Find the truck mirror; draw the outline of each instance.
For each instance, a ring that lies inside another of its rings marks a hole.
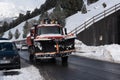
[[[68,29],[64,28],[65,32],[64,30],[65,34],[66,36],[67,34],[67,30]]]
[[[36,32],[37,32],[37,28],[38,24],[36,23],[33,24],[34,28],[34,35],[35,33],[34,37],[37,35]]]

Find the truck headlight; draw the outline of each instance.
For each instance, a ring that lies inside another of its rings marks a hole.
[[[36,42],[34,43],[35,47],[38,47],[41,51],[42,49],[42,47],[40,42]]]
[[[35,47],[37,47],[39,44],[39,42],[34,42]]]

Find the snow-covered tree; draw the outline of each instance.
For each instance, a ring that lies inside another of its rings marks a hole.
[[[63,10],[60,5],[57,5],[53,11],[49,16],[50,19],[56,19],[58,22],[59,23],[63,26],[65,26],[65,15]]]
[[[88,1],[87,0],[83,0],[84,4],[87,6]]]
[[[29,33],[29,32],[31,28],[31,26],[32,28],[34,24],[39,22],[37,21],[39,20],[31,19],[33,20],[28,21],[30,22],[26,21],[23,27],[23,38],[26,38]]]
[[[11,31],[9,31],[8,34],[8,38],[11,39],[13,38],[13,35]]]
[[[23,27],[23,38],[26,38],[28,33],[27,27],[28,29],[28,24],[29,24],[27,20],[25,24]]]
[[[2,37],[4,35],[4,31],[3,33],[0,33],[0,37]]]
[[[48,12],[45,12],[41,14],[39,18],[39,21],[41,21],[48,18]]]
[[[81,9],[81,11],[83,14],[87,13],[87,0],[83,0],[83,5]]]
[[[15,34],[15,39],[18,39],[20,35],[20,33],[18,29],[16,29]]]

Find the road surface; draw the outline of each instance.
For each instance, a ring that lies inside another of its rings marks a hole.
[[[120,64],[111,63],[109,62],[105,62],[97,60],[89,59],[77,56],[72,55],[69,57],[68,64],[63,64],[61,63],[61,59],[57,58],[59,59],[53,60],[44,60],[37,64],[32,64],[37,68],[38,68],[41,75],[42,76],[43,76],[45,80],[120,80]],[[20,53],[23,58],[27,61],[29,60],[28,57],[28,52],[26,51],[21,51]]]

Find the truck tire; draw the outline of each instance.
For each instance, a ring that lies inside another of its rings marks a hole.
[[[18,65],[16,69],[21,69],[21,65]]]
[[[34,57],[33,62],[34,60],[34,64],[38,64],[38,60]]]
[[[34,48],[35,47],[31,46],[29,48],[29,54],[30,52],[29,59],[31,61],[33,61],[34,57],[33,53],[34,55]]]
[[[30,54],[29,58],[30,62],[37,64],[38,64],[38,60],[36,58],[33,54]]]
[[[29,55],[29,60],[32,61],[33,61],[34,57],[34,55],[32,54]]]
[[[67,63],[68,61],[68,56],[63,57],[60,59],[62,59],[62,63]]]

